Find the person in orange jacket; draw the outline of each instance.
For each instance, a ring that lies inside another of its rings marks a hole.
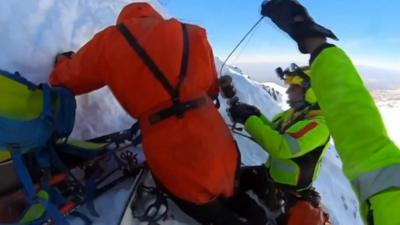
[[[50,81],[53,86],[63,86],[72,90],[75,95],[84,94],[107,85],[125,110],[133,117],[138,119],[143,137],[144,152],[153,175],[175,202],[187,213],[203,224],[244,224],[233,211],[231,205],[237,202],[236,196],[232,198],[235,191],[235,179],[240,162],[240,155],[230,132],[213,103],[219,92],[217,75],[213,54],[204,29],[195,25],[185,24],[173,18],[166,20],[147,3],[131,3],[121,11],[116,24],[99,32],[75,54],[62,54],[57,57],[55,70],[51,73]],[[249,224],[265,224],[266,218],[262,209],[257,208],[249,211]],[[258,212],[259,221],[252,220]],[[248,198],[246,202],[252,203]]]

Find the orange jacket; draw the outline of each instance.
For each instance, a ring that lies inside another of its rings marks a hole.
[[[93,39],[87,43],[70,59],[65,59],[58,63],[50,78],[51,85],[68,87],[77,95],[86,93],[107,85],[124,108],[133,117],[139,119],[143,137],[144,151],[149,165],[153,173],[169,192],[184,200],[196,203],[205,203],[220,196],[227,197],[233,195],[236,172],[239,165],[239,154],[231,134],[219,113],[208,96],[218,96],[217,75],[212,51],[206,36],[205,30],[195,25],[188,25],[190,47],[188,71],[187,76],[181,87],[181,100],[186,101],[205,96],[206,104],[198,108],[185,112],[184,117],[180,119],[174,116],[153,125],[149,123],[149,116],[172,105],[170,96],[115,26],[111,26],[95,35]],[[183,47],[183,38],[181,24],[177,19],[164,20],[151,6],[145,3],[132,3],[124,8],[118,17],[117,24],[123,22],[147,52],[173,85],[177,84],[181,66]]]

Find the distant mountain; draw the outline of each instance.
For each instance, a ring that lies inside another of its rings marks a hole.
[[[387,69],[383,69],[374,67],[366,66],[357,66],[357,67],[362,75],[364,81],[371,91],[372,90],[391,90],[400,89],[400,70]]]
[[[370,90],[387,90],[400,89],[400,70],[387,69],[383,69],[369,66],[357,66],[357,70],[358,69],[364,81]],[[276,68],[280,66],[284,68],[288,66],[290,63],[289,61],[280,63],[278,62],[267,62],[245,63],[236,63],[235,66],[239,68],[243,73],[247,74],[251,74],[252,79],[262,82],[274,82],[279,84],[283,83],[279,79],[274,72]]]
[[[400,89],[395,89],[397,90],[376,90],[372,91],[372,93],[374,97],[377,102],[382,102],[399,101],[400,103]]]
[[[285,63],[273,62],[257,62],[255,63],[236,63],[235,66],[239,68],[243,73],[247,74],[251,74],[251,78],[254,80],[261,82],[273,82],[278,84],[282,84],[282,82],[276,75],[275,70],[278,66],[284,68],[288,66],[290,62]]]

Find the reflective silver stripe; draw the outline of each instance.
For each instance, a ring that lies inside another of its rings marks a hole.
[[[290,146],[291,151],[293,155],[299,153],[301,149],[300,148],[300,144],[299,146],[298,140],[291,136],[287,134],[284,134],[285,139],[287,140]]]
[[[271,167],[274,167],[274,170],[278,170],[283,171],[290,174],[295,175],[297,174],[296,165],[293,161],[285,160],[271,160]]]
[[[386,190],[394,188],[400,188],[400,165],[396,165],[377,170],[372,172],[361,175],[359,177],[352,181],[353,186],[355,187],[359,194],[360,201],[363,202],[375,195]]]

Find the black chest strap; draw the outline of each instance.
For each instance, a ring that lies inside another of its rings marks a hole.
[[[202,105],[206,102],[205,98],[200,98],[193,100],[185,102],[181,102],[180,95],[180,90],[183,82],[187,76],[190,49],[189,36],[188,32],[187,27],[184,23],[181,23],[183,36],[183,49],[181,65],[180,72],[177,85],[175,87],[169,82],[167,78],[164,74],[155,63],[146,51],[140,44],[138,40],[134,37],[124,24],[121,23],[116,26],[123,35],[130,45],[143,61],[147,66],[157,80],[161,83],[164,88],[169,94],[173,103],[173,106],[162,110],[150,116],[149,120],[151,124],[153,124],[170,117],[174,115],[181,119],[184,115],[184,112],[191,109],[196,108]]]

